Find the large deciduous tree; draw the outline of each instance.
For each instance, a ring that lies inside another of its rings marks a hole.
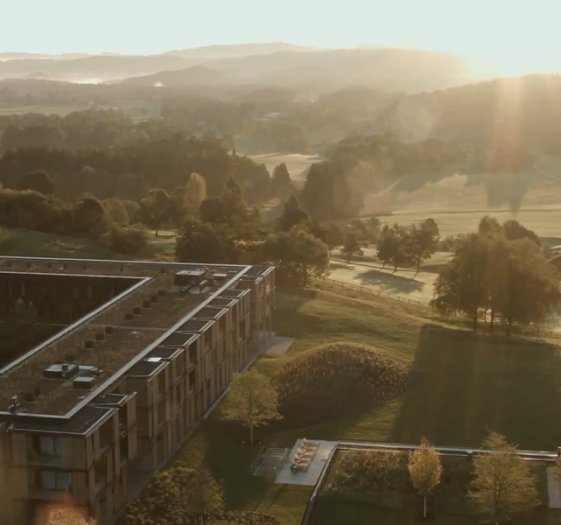
[[[327,273],[329,264],[329,250],[326,244],[301,227],[295,227],[289,232],[281,232],[269,235],[265,240],[261,249],[261,258],[277,264],[280,280],[293,285],[306,285],[311,277],[321,277]]]
[[[207,195],[206,180],[203,176],[195,172],[192,172],[185,186],[185,205],[188,211],[194,214],[198,213],[201,203],[205,200]]]
[[[377,245],[377,253],[378,257],[382,262],[384,267],[387,263],[391,263],[395,272],[399,266],[407,265],[413,263],[413,257],[410,250],[410,232],[408,228],[395,224],[392,226],[385,225],[381,230]]]
[[[535,479],[530,470],[528,463],[517,455],[517,447],[507,442],[504,436],[497,433],[492,433],[482,442],[482,447],[490,452],[476,457],[474,461],[475,474],[471,486],[469,495],[478,513],[487,521],[498,525],[502,523],[509,522],[512,516],[527,512],[539,504],[538,493]]]
[[[253,370],[234,375],[222,414],[224,419],[228,421],[238,421],[248,428],[250,444],[254,442],[254,429],[281,418],[278,408],[279,404],[278,394],[272,382],[259,372]]]
[[[216,228],[209,224],[191,218],[187,218],[177,238],[176,245],[176,257],[178,261],[216,263],[233,262],[236,257],[235,250],[231,241]]]
[[[290,231],[295,226],[308,223],[309,219],[308,214],[301,208],[296,196],[292,195],[286,202],[283,209],[283,213],[279,220],[279,228],[284,231]]]
[[[515,230],[524,234],[515,236],[515,240],[509,240],[505,235],[501,226],[491,220],[483,220],[480,226],[480,233],[468,235],[457,243],[455,254],[451,262],[444,268],[435,284],[436,297],[432,304],[443,313],[454,311],[464,313],[470,316],[473,322],[473,329],[477,328],[480,313],[490,313],[491,329],[496,318],[500,318],[508,334],[514,324],[527,325],[531,323],[540,323],[555,309],[561,296],[558,271],[546,260],[532,235],[523,232],[522,227]]]
[[[440,482],[442,471],[442,466],[438,452],[432,447],[428,441],[423,440],[420,447],[409,454],[409,459],[408,468],[413,486],[423,498],[423,518],[426,519],[427,515],[427,497]]]
[[[285,199],[293,191],[292,182],[287,167],[285,163],[282,163],[274,168],[273,174],[271,182],[271,188],[273,195],[281,199]]]
[[[140,201],[139,218],[147,226],[154,229],[157,237],[160,229],[163,225],[172,220],[173,214],[173,201],[167,191],[159,188],[155,188],[150,190],[147,196]]]
[[[416,268],[417,274],[420,270],[420,266],[422,261],[432,256],[436,250],[439,238],[439,230],[436,222],[431,218],[424,220],[419,226],[415,224],[410,227],[408,239],[409,245],[408,249]]]
[[[359,242],[356,235],[352,233],[348,233],[345,237],[343,245],[341,249],[342,254],[343,254],[349,263],[351,259],[354,255],[362,255],[363,251]]]

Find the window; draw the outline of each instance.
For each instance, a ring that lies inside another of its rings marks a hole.
[[[62,491],[70,489],[72,482],[72,474],[69,472],[49,470],[41,470],[41,484],[42,488],[50,490],[60,490]]]
[[[39,436],[39,454],[43,456],[53,457],[57,456],[57,445],[55,437],[43,436]]]

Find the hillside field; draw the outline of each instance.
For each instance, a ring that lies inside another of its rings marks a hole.
[[[561,356],[557,342],[513,337],[509,342],[501,336],[494,340],[443,324],[428,310],[383,299],[366,300],[323,291],[278,293],[274,327],[279,335],[294,337],[296,341],[288,353],[278,357],[262,357],[255,366],[262,372],[271,376],[292,358],[321,344],[338,341],[350,341],[370,345],[412,367],[413,383],[404,395],[379,407],[319,425],[297,428],[285,428],[281,425],[257,433],[262,446],[291,447],[297,438],[322,439],[347,439],[417,443],[423,435],[440,445],[477,446],[490,429],[501,432],[524,448],[554,450],[561,440]],[[277,516],[283,525],[292,525],[299,521],[310,493],[310,488],[278,485],[250,475],[249,466],[261,449],[243,444],[246,432],[221,422],[216,411],[199,429],[178,455],[176,460],[192,465],[207,465],[223,483],[229,506],[240,509],[257,510]]]

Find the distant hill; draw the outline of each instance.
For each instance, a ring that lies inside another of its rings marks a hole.
[[[390,49],[357,49],[323,50],[283,43],[268,43],[201,47],[193,49],[175,50],[160,54],[143,56],[111,55],[107,54],[83,56],[62,55],[58,56],[17,54],[10,53],[0,57],[0,79],[27,78],[96,83],[127,79],[136,85],[152,86],[159,83],[172,86],[183,86],[191,84],[217,83],[223,85],[240,85],[251,84],[294,88],[312,93],[322,93],[338,89],[357,86],[393,91],[414,92],[439,89],[475,80],[468,73],[463,60],[458,57],[436,52]]]
[[[380,89],[386,91],[414,92],[438,89],[464,83],[472,80],[462,60],[452,55],[424,51],[381,49],[347,49],[349,50],[287,51],[210,60],[204,65],[212,70],[220,82],[233,85],[250,84],[276,86],[319,93],[356,86]],[[124,82],[149,86],[161,84],[171,87],[204,82],[195,75],[190,67],[183,70],[164,71],[141,78],[130,79]]]
[[[385,117],[387,127],[401,138],[414,141],[430,138],[441,138],[462,143],[484,143],[492,145],[506,143],[512,148],[524,146],[531,149],[561,155],[561,75],[533,75],[524,77],[492,80],[428,93],[416,94],[399,98],[388,109]]]
[[[283,42],[277,42],[275,43],[253,44],[252,43],[231,45],[213,45],[181,50],[172,50],[162,54],[165,56],[171,55],[183,58],[193,59],[210,60],[226,58],[235,58],[253,55],[261,55],[282,52],[307,52],[317,50],[316,48],[307,47]]]
[[[182,69],[202,64],[210,60],[235,58],[251,55],[261,55],[284,51],[305,52],[312,49],[285,43],[270,43],[268,44],[252,44],[212,46],[181,50],[175,50],[155,55],[124,55],[104,53],[97,55],[70,54],[54,55],[15,53],[0,53],[0,79],[13,78],[36,78],[77,82],[94,79],[100,82],[150,74],[164,70]]]

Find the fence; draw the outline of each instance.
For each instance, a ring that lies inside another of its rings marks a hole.
[[[347,283],[330,278],[325,278],[316,281],[319,283],[326,283],[335,287],[351,290],[358,291],[378,297],[384,297],[403,303],[411,304],[425,308],[430,309],[430,306],[426,303],[418,300],[412,299],[380,290],[377,290],[371,287],[358,285]]]
[[[431,306],[424,302],[408,298],[383,291],[374,289],[370,287],[347,283],[330,278],[323,278],[315,281],[318,283],[330,285],[336,288],[358,291],[376,297],[384,297],[402,303],[411,304],[428,310],[432,310]],[[559,335],[561,331],[553,328],[543,326],[538,324],[534,325],[526,326],[514,323],[512,328],[519,331],[516,333],[535,335],[548,335],[550,336]],[[459,312],[450,312],[446,316],[462,320],[470,321],[467,316]],[[479,318],[485,324],[486,318]],[[499,320],[498,316],[496,319]]]

